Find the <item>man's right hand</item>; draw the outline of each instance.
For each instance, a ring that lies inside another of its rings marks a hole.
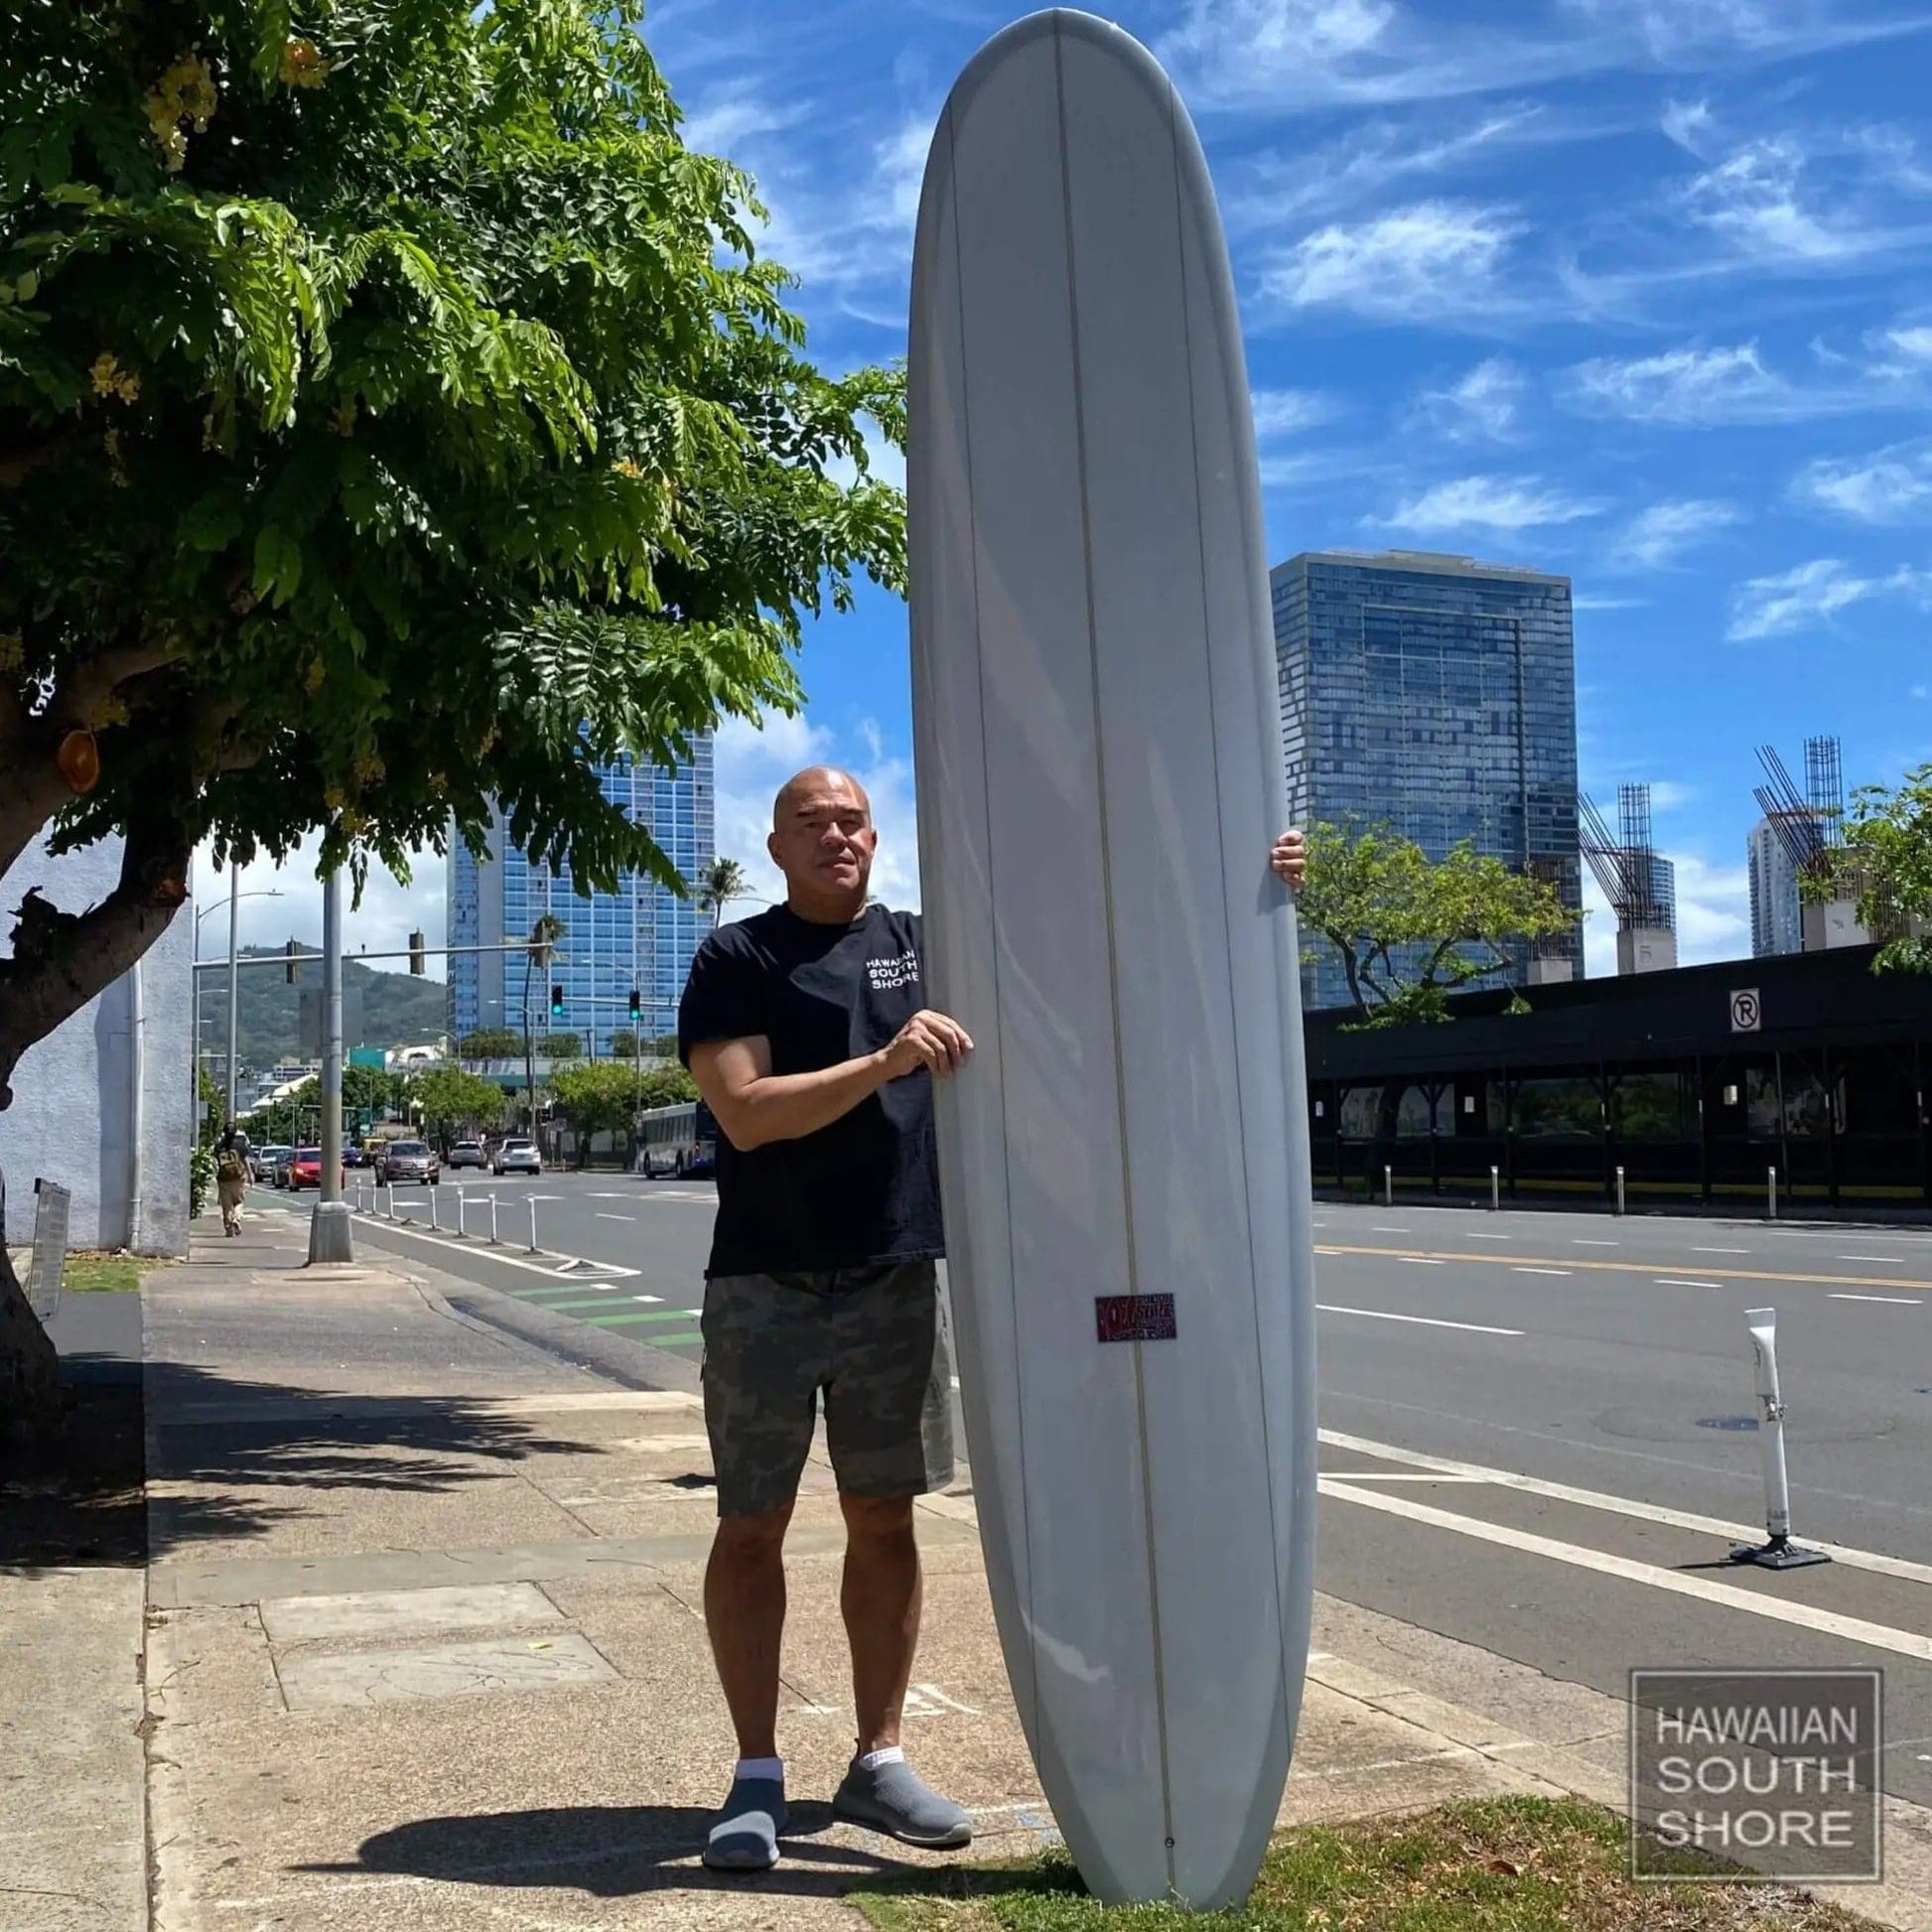
[[[938,1012],[923,1009],[910,1019],[881,1054],[888,1079],[896,1079],[925,1068],[938,1077],[955,1071],[973,1051],[973,1042],[959,1024]]]

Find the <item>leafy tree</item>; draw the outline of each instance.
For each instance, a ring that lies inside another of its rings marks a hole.
[[[749,888],[742,865],[734,859],[718,857],[701,870],[698,876],[696,901],[700,911],[711,914],[715,922],[722,922],[725,908],[731,900],[748,896]]]
[[[253,1145],[307,1145],[319,1131],[321,1092],[319,1079],[311,1078],[298,1085],[286,1098],[264,1104],[248,1114],[243,1122]]]
[[[1834,898],[1850,884],[1857,892],[1859,921],[1882,943],[1873,970],[1932,972],[1932,762],[1910,769],[1896,788],[1865,786],[1854,793],[1852,813],[1844,828],[1844,845],[1817,874],[1807,874],[1804,885],[1808,897]]]
[[[807,361],[782,267],[752,255],[748,178],[682,144],[678,112],[639,34],[640,0],[340,0],[294,27],[285,0],[118,0],[113,6],[9,7],[0,65],[0,873],[50,828],[64,848],[119,833],[125,847],[117,889],[85,911],[28,897],[0,971],[0,1105],[20,1054],[127,970],[184,901],[190,853],[210,838],[216,867],[322,833],[323,865],[406,871],[413,845],[484,847],[492,800],[531,857],[609,891],[628,872],[682,885],[648,832],[601,793],[596,766],[619,752],[669,764],[723,716],[799,706],[791,658],[805,614],[848,605],[858,576],[903,584],[902,498],[867,475],[866,422],[902,439],[902,381],[877,368],[829,378]],[[51,1402],[56,1361],[19,1296],[0,1238],[0,1404]]]
[[[408,1102],[420,1111],[423,1128],[427,1137],[445,1143],[469,1131],[483,1132],[500,1125],[505,1115],[505,1095],[496,1083],[457,1066],[443,1065],[424,1069],[409,1081]]]
[[[214,1081],[205,1066],[197,1064],[198,1099],[204,1109],[197,1136],[197,1145],[212,1149],[223,1137],[227,1129],[225,1092],[221,1085]]]
[[[1360,1023],[1379,1026],[1448,1019],[1447,998],[1510,967],[1522,942],[1566,932],[1579,920],[1549,883],[1513,872],[1502,861],[1476,854],[1472,841],[1460,841],[1440,861],[1430,861],[1419,845],[1384,828],[1316,824],[1308,829],[1308,872],[1296,901],[1302,922],[1322,934],[1337,949]]]
[[[573,1032],[560,1032],[543,1035],[536,1040],[536,1051],[554,1061],[573,1060],[580,1058],[583,1050],[581,1035]]]
[[[643,1070],[638,1091],[639,1104],[643,1109],[693,1101],[699,1097],[697,1086],[686,1068],[674,1062]]]
[[[564,1109],[578,1136],[578,1165],[583,1166],[590,1138],[597,1133],[625,1131],[631,1125],[638,1101],[638,1083],[632,1069],[619,1062],[608,1060],[560,1067],[553,1070],[550,1085],[558,1105]]]
[[[614,1058],[633,1059],[644,1049],[636,1034],[629,1030],[620,1030],[610,1035],[609,1051]]]
[[[522,1055],[526,1048],[526,1038],[522,1034],[506,1028],[481,1029],[464,1037],[459,1044],[459,1053],[466,1059],[504,1059]]]
[[[675,1033],[657,1035],[650,1043],[649,1050],[660,1058],[675,1059],[678,1051],[678,1038]]]

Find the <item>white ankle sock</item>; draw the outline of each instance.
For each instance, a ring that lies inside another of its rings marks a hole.
[[[888,1764],[905,1762],[905,1754],[901,1746],[893,1746],[861,1754],[857,1760],[859,1767],[869,1772]]]
[[[739,1758],[735,1774],[735,1780],[761,1779],[783,1782],[783,1760],[776,1756],[758,1758]]]

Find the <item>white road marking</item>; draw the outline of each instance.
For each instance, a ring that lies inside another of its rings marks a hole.
[[[1904,1265],[1904,1258],[1867,1254],[1847,1254],[1838,1255],[1838,1260],[1878,1263],[1892,1265]]]
[[[1372,1224],[1371,1231],[1406,1233],[1410,1231],[1405,1226],[1389,1226],[1377,1224]]]
[[[1743,1248],[1722,1247],[1694,1247],[1693,1252],[1712,1254],[1734,1255],[1746,1255],[1751,1251]]]
[[[427,1242],[442,1249],[473,1252],[487,1258],[492,1265],[515,1268],[541,1275],[550,1280],[569,1282],[572,1278],[564,1269],[575,1266],[592,1266],[615,1278],[635,1278],[642,1270],[606,1262],[590,1261],[586,1258],[549,1254],[551,1263],[563,1263],[562,1268],[492,1249],[486,1241],[474,1239],[460,1248],[452,1236],[417,1229],[403,1222],[391,1222],[380,1216],[361,1215],[356,1217],[356,1225],[385,1228],[392,1232]]]
[[[1487,1485],[1487,1477],[1453,1474],[1442,1474],[1426,1471],[1376,1471],[1346,1470],[1332,1473],[1339,1479],[1349,1482],[1449,1484],[1466,1484]]]
[[[1318,1442],[1333,1448],[1365,1453],[1379,1459],[1440,1472],[1476,1474],[1496,1485],[1653,1523],[1750,1544],[1762,1541],[1764,1525],[1747,1525],[1560,1483],[1509,1470],[1440,1456],[1327,1429],[1317,1430]],[[1807,1546],[1825,1550],[1838,1564],[1932,1586],[1932,1566],[1806,1537]]]
[[[1832,1293],[1828,1299],[1837,1299],[1878,1304],[1884,1306],[1917,1307],[1923,1305],[1919,1299],[1844,1293]]]
[[[1453,1320],[1332,1305],[1316,1305],[1318,1311],[1425,1325],[1432,1325],[1466,1331],[1520,1337],[1526,1332],[1518,1329],[1462,1322]]]
[[[1655,1285],[1674,1286],[1684,1286],[1703,1289],[1719,1289],[1723,1284],[1684,1278],[1654,1278]]]
[[[1612,1240],[1586,1238],[1575,1238],[1572,1245],[1590,1245],[1604,1247],[1613,1247],[1621,1244]]]
[[[1433,1258],[1411,1255],[1402,1255],[1397,1258],[1410,1265],[1420,1265],[1439,1266],[1446,1265],[1444,1261]]]
[[[587,1198],[608,1200],[615,1199],[633,1200],[637,1197],[634,1192],[593,1192],[586,1195]]]
[[[600,1210],[595,1213],[595,1218],[630,1223],[634,1223],[637,1217],[630,1215],[617,1214]]]
[[[1932,1637],[1827,1610],[1502,1525],[1451,1513],[1414,1499],[1356,1487],[1334,1477],[1317,1476],[1318,1493],[1531,1555],[1696,1599],[1714,1606],[1754,1615],[1925,1661],[1932,1661]]]
[[[1480,1240],[1501,1241],[1508,1242],[1516,1237],[1505,1234],[1468,1232],[1466,1238]]]
[[[1525,1265],[1517,1265],[1512,1268],[1512,1272],[1527,1273],[1538,1275],[1568,1277],[1573,1271]]]

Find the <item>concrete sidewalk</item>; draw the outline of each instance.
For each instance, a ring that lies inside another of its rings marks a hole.
[[[841,1895],[866,1874],[915,1862],[916,1855],[832,1822],[824,1803],[849,1756],[852,1722],[836,1596],[841,1536],[828,1466],[813,1459],[788,1546],[791,1602],[780,1725],[796,1824],[779,1870],[754,1881],[715,1881],[695,1854],[734,1757],[701,1619],[698,1592],[714,1513],[702,1417],[688,1392],[623,1389],[453,1309],[428,1271],[302,1269],[286,1232],[258,1219],[243,1240],[200,1239],[193,1264],[149,1277],[145,1292],[150,1551],[145,1641],[146,1785],[154,1921],[165,1932],[383,1932],[383,1928],[860,1927]],[[1317,1598],[1315,1653],[1283,1823],[1359,1816],[1509,1789],[1622,1797],[1626,1730],[1622,1704],[1348,1604]],[[1026,1853],[1052,1831],[1006,1685],[982,1569],[969,1486],[919,1507],[928,1600],[906,1742],[926,1775],[977,1813],[979,1857]],[[1901,1806],[1890,1827],[1891,1887],[1844,1894],[1851,1908],[1932,1932],[1932,1830]],[[85,1915],[51,1898],[7,1897],[0,1917],[23,1932],[134,1926],[125,1882]],[[91,1837],[124,1848],[143,1844],[139,1776],[98,1790]],[[90,1724],[124,1739],[131,1713],[109,1667],[86,1677]],[[127,1603],[100,1650],[139,1647],[138,1604]],[[41,1857],[33,1885],[65,1885],[57,1856]],[[19,1660],[0,1664],[0,1708],[11,1706]],[[49,1654],[44,1694],[73,1701]],[[58,1612],[34,1626],[61,1643]]]

